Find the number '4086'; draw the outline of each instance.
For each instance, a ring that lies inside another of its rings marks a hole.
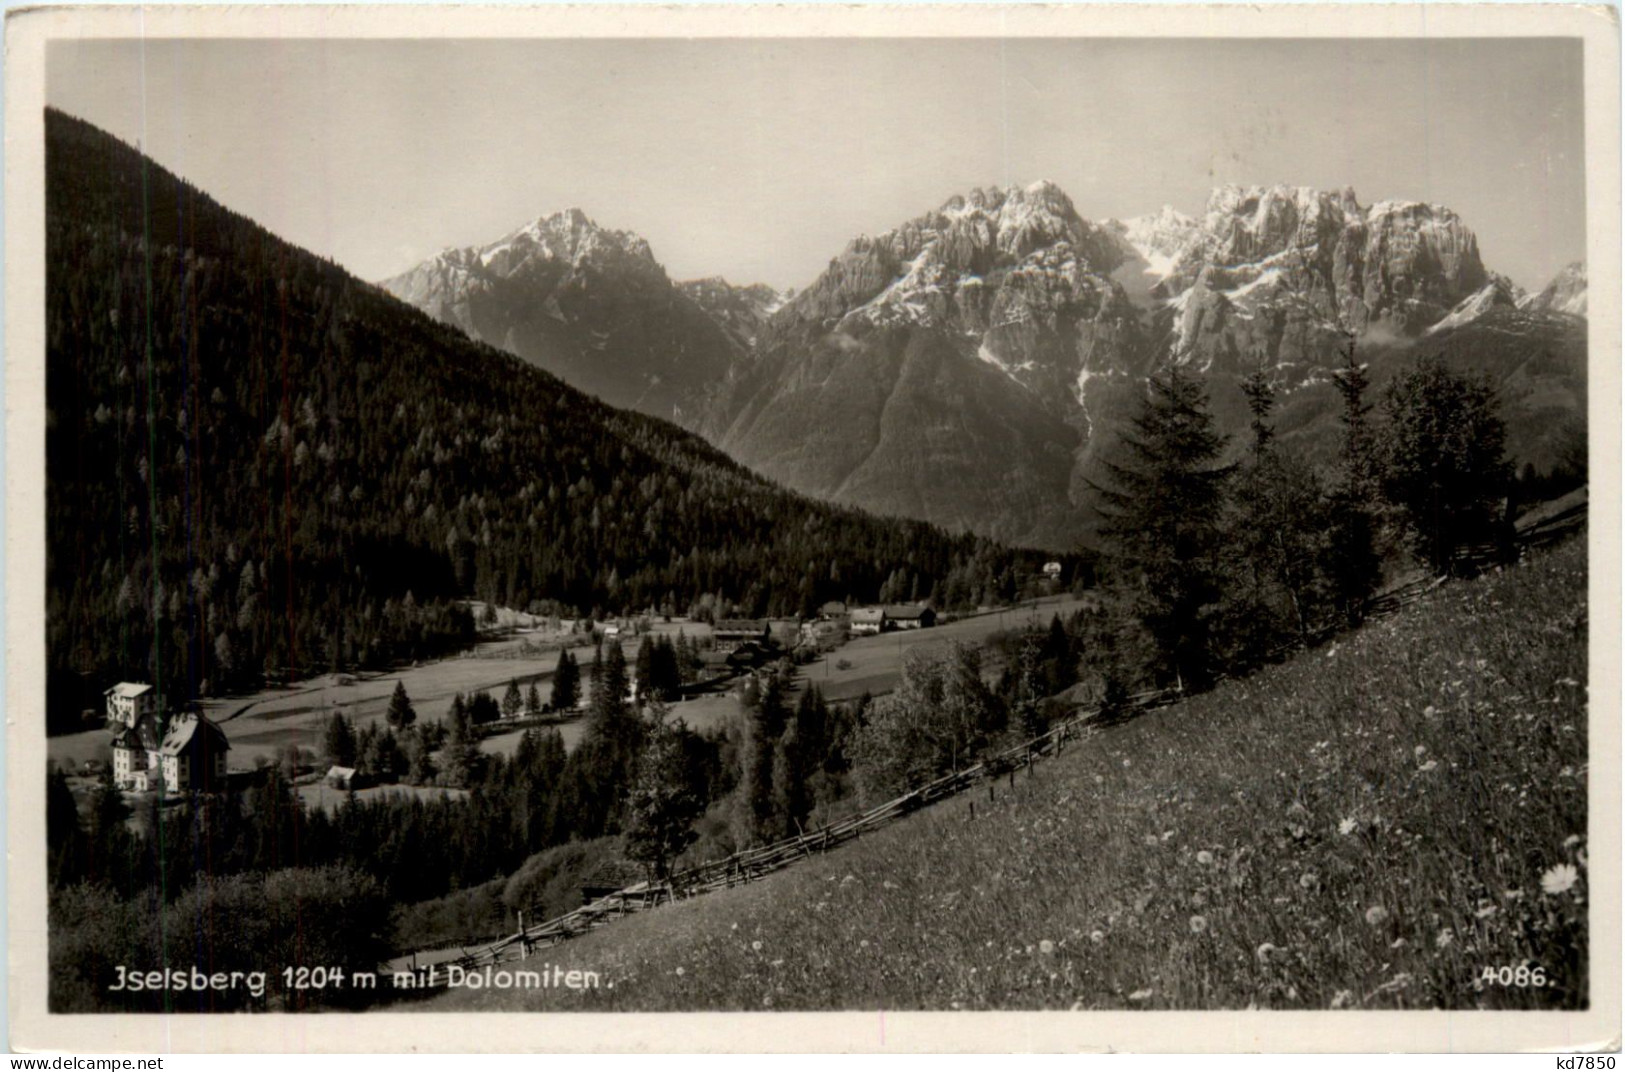
[[[1488,986],[1523,988],[1540,988],[1548,985],[1548,978],[1545,969],[1538,965],[1521,964],[1516,966],[1505,965],[1499,966],[1487,966],[1483,968],[1479,978],[1481,983]]]

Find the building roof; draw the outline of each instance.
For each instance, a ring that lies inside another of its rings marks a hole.
[[[335,765],[330,767],[325,776],[330,779],[336,777],[340,779],[348,779],[353,778],[356,773],[356,768]]]
[[[229,743],[223,731],[215,724],[200,716],[181,716],[172,721],[159,749],[165,756],[178,756],[204,737],[212,738],[208,744],[213,747],[229,750]]]
[[[889,605],[883,608],[887,618],[898,620],[908,620],[920,618],[927,613],[934,613],[928,604],[916,605]]]
[[[106,690],[105,696],[124,698],[133,698],[149,692],[153,687],[149,684],[134,682],[121,682]]]
[[[880,622],[887,612],[881,607],[862,607],[854,610],[851,615],[853,622]]]

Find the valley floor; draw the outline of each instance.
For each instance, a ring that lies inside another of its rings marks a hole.
[[[1415,606],[1284,664],[1090,737],[989,798],[981,788],[754,884],[633,916],[533,956],[532,963],[600,973],[601,989],[454,989],[413,1008],[519,1010],[1194,1008],[1582,1008],[1588,1003],[1587,718],[1587,555],[1583,538],[1495,577],[1443,586]]]

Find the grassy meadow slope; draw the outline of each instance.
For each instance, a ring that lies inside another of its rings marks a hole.
[[[1582,539],[1512,571],[1440,588],[1419,604],[1288,663],[1090,737],[989,796],[981,789],[757,883],[632,917],[540,954],[538,959],[601,973],[614,987],[590,992],[453,990],[429,1005],[439,1009],[737,1009],[1585,1007],[1588,991],[1586,558]],[[1546,986],[1518,985],[1538,966]]]

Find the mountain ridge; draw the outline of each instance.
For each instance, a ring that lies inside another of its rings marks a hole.
[[[1574,336],[1558,317],[1584,307],[1584,272],[1577,265],[1533,298],[1485,266],[1473,230],[1449,207],[1395,198],[1362,204],[1352,188],[1218,185],[1197,216],[1167,206],[1146,216],[1090,221],[1058,185],[1043,181],[975,188],[886,230],[852,237],[810,284],[784,296],[713,278],[677,285],[734,345],[729,359],[700,374],[677,418],[750,467],[808,494],[1021,543],[1072,548],[1096,523],[1090,489],[1116,429],[1135,401],[1135,386],[1159,361],[1180,360],[1223,382],[1264,366],[1282,397],[1325,394],[1330,368],[1351,335],[1391,364],[1396,354],[1449,337],[1460,351],[1462,333],[1487,332],[1504,351],[1503,311],[1523,311],[1513,334],[1536,348]],[[1214,405],[1225,431],[1244,426],[1244,404],[1220,385]],[[1318,402],[1296,433],[1319,455],[1329,428]],[[1556,395],[1572,399],[1584,359]]]

